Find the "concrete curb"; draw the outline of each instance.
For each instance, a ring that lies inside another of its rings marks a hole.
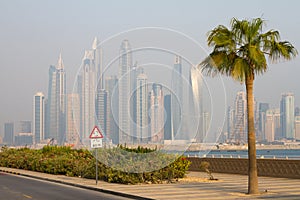
[[[58,183],[71,186],[80,188],[85,189],[96,191],[108,194],[119,196],[132,199],[141,200],[152,200],[154,199],[139,196],[125,193],[115,191],[99,188],[83,185],[74,183],[70,183],[62,181],[63,180],[58,180],[32,175],[16,172],[5,170],[0,169],[0,172],[8,173],[21,176],[37,179],[51,182]]]

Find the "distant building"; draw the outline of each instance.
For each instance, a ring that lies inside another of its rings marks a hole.
[[[152,86],[152,89],[150,93],[150,110],[149,108],[150,114],[150,122],[151,126],[150,133],[151,141],[154,142],[163,142],[164,138],[164,98],[162,88],[163,87],[159,84],[155,84],[155,82]]]
[[[147,143],[149,141],[148,126],[148,88],[147,75],[143,73],[138,75],[136,81],[137,81],[136,96],[136,116],[137,120],[136,125],[136,131],[135,142],[139,143],[139,142],[143,143]]]
[[[296,116],[295,119],[295,138],[296,140],[300,140],[300,116]]]
[[[173,140],[174,138],[174,136],[172,126],[172,115],[171,100],[171,96],[172,95],[168,94],[164,96],[164,110],[165,108],[164,119],[165,123],[164,124],[164,140]]]
[[[281,116],[280,120],[281,124],[281,128],[282,138],[292,139],[295,138],[295,131],[294,127],[295,123],[295,116],[294,99],[294,95],[291,93],[285,93],[287,94],[282,94],[282,96],[280,104],[280,112]]]
[[[131,129],[131,115],[130,117],[131,108],[130,103],[129,105],[131,94],[131,79],[130,75],[131,75],[130,71],[133,66],[132,63],[132,56],[131,47],[128,40],[123,40],[120,48],[119,55],[120,55],[119,60],[119,67],[118,82],[119,108],[118,117],[119,117],[118,121],[119,129],[119,144],[130,143],[134,142],[131,140],[133,139]]]
[[[182,68],[182,64],[181,57],[177,55],[175,57],[174,66],[172,71],[171,90],[172,88],[171,95],[172,115],[172,130],[174,138],[175,139],[182,139],[183,135],[182,131],[182,127],[183,101],[183,83]]]
[[[295,110],[295,116],[300,116],[300,108],[298,107],[296,107]]]
[[[4,134],[3,143],[9,146],[15,145],[14,144],[14,123],[12,122],[7,122],[9,123],[4,123]]]
[[[108,111],[109,105],[108,92],[104,89],[99,90],[97,93],[96,111],[97,117],[98,126],[101,130],[103,135],[105,135],[106,138],[110,140],[111,139],[110,130],[110,124],[109,109]]]
[[[202,117],[203,121],[203,131],[205,138],[208,138],[213,140],[215,138],[209,138],[208,132],[210,128],[210,117],[209,112],[204,111],[203,114],[203,119]]]
[[[47,111],[47,128],[49,128],[45,130],[45,139],[53,138],[59,145],[63,144],[65,140],[66,126],[66,75],[61,54],[60,54],[57,66],[50,66],[49,71],[48,99],[47,106],[48,106]]]
[[[228,134],[227,136],[229,140],[234,140],[235,138],[235,134],[234,136],[235,130],[235,109],[234,111],[233,107],[229,106],[227,110],[227,134]]]
[[[118,124],[118,95],[118,81],[117,76],[110,76],[105,78],[105,89],[107,92],[107,108],[106,108],[108,113],[106,126],[108,138],[115,144],[119,144],[119,132],[117,124]]]
[[[18,122],[17,123],[17,133],[31,133],[32,131],[32,122],[29,120],[23,120]]]
[[[72,94],[67,94],[67,111],[66,109],[67,117],[67,123],[66,138],[66,142],[69,144],[78,145],[80,138],[79,134],[80,126],[80,101],[79,94],[77,93],[70,93]]]
[[[19,134],[15,136],[15,146],[29,146],[33,144],[33,134],[31,133],[17,133]]]
[[[247,139],[247,104],[246,95],[244,91],[240,91],[239,93],[238,91],[235,101],[235,119],[234,136],[234,140],[237,142],[242,143],[246,143]]]
[[[265,116],[265,126],[264,124],[265,129],[264,140],[268,142],[272,142],[277,138],[280,133],[280,113],[279,109],[270,109],[266,111]]]
[[[258,125],[258,129],[257,138],[260,142],[261,141],[265,138],[265,127],[266,117],[266,113],[269,108],[269,104],[267,103],[259,103],[259,110]]]
[[[43,93],[39,92],[35,94],[33,98],[33,127],[34,143],[40,143],[40,141],[45,139],[45,99]],[[27,130],[26,131],[22,131],[22,133],[27,133],[32,131]]]

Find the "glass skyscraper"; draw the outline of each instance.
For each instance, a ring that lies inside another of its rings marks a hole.
[[[171,84],[172,88],[171,95],[172,115],[172,130],[174,137],[174,139],[180,139],[182,138],[182,134],[181,132],[182,128],[182,124],[183,100],[183,88],[182,69],[181,56],[176,56],[175,58],[174,67],[172,71],[172,77]]]
[[[119,67],[118,82],[119,94],[118,92],[119,98],[119,109],[118,113],[119,117],[118,123],[119,127],[119,143],[132,143],[131,122],[131,118],[130,114],[131,110],[130,102],[131,92],[131,79],[130,74],[132,66],[132,57],[131,48],[128,40],[123,40],[123,41],[120,48],[119,55]]]
[[[43,93],[39,92],[35,94],[33,100],[33,130],[34,142],[35,144],[40,143],[40,141],[45,139],[45,105],[44,98],[45,100]]]
[[[295,112],[294,103],[294,95],[291,93],[285,93],[287,94],[282,94],[282,96],[280,104],[280,113],[281,115],[280,120],[282,137],[285,138],[291,139],[295,138],[294,125],[295,119],[295,115],[294,110]]]
[[[45,137],[47,139],[52,138],[57,141],[58,144],[61,145],[65,142],[66,126],[66,75],[63,63],[61,54],[60,54],[57,66],[50,66],[49,71],[49,81],[48,90],[47,115],[48,115],[47,119],[47,123],[48,130],[46,130]]]

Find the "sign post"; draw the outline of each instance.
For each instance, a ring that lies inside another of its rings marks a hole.
[[[101,132],[97,126],[95,126],[92,131],[89,137],[91,140],[91,148],[94,148],[95,149],[96,165],[96,186],[98,182],[98,159],[97,161],[98,155],[97,156],[98,151],[97,148],[101,148],[102,146],[102,142],[103,136]]]

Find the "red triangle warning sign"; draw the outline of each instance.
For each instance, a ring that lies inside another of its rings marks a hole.
[[[95,126],[92,131],[89,137],[91,139],[99,138],[103,138],[103,136],[101,132],[97,126]]]

